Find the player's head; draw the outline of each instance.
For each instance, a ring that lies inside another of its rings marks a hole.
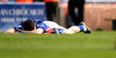
[[[31,20],[27,20],[21,23],[24,30],[28,31],[32,31],[34,29],[35,25],[33,21]]]

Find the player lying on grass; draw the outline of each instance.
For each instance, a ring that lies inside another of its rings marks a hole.
[[[67,29],[61,26],[54,22],[50,21],[39,21],[27,20],[23,22],[22,22],[18,25],[17,26],[6,31],[6,33],[25,33],[38,34],[74,34],[79,32],[90,33],[91,33],[91,31],[83,21],[79,26],[73,26]]]

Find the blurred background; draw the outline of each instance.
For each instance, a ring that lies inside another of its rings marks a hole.
[[[104,30],[110,31],[112,30],[116,30],[116,0],[86,0],[85,9],[85,21],[89,27],[93,30],[101,30],[99,31]],[[67,8],[68,8],[67,4],[68,0],[59,0],[59,4],[57,5],[59,5],[58,10],[58,14],[57,12],[59,24],[65,27],[70,23],[70,17],[69,17]],[[0,0],[0,4],[4,5],[8,4],[12,4],[10,3],[15,4],[19,3],[26,4],[32,4],[41,2],[44,3],[43,0]]]

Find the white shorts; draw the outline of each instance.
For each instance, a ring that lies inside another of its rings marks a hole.
[[[44,23],[50,27],[50,28],[54,28],[63,29],[67,29],[59,25],[55,22],[49,21],[45,21],[42,23]]]

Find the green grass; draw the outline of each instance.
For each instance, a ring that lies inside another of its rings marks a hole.
[[[96,31],[91,34],[86,34],[80,33],[71,35],[63,34],[54,34],[50,35],[52,34],[44,35],[46,34],[42,35],[41,33],[41,35],[29,34],[8,34],[0,33],[0,58],[116,58],[116,49],[114,48],[115,46],[116,35],[116,31],[106,31],[98,32],[100,31]]]

